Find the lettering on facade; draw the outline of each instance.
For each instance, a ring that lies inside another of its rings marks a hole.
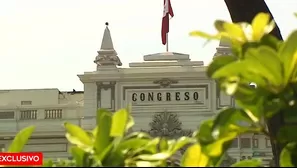
[[[170,92],[133,92],[131,98],[133,103],[134,102],[141,101],[150,102],[154,102],[159,101],[157,102],[166,101],[197,101],[199,98],[199,93],[197,92],[179,91],[172,92],[172,91]]]

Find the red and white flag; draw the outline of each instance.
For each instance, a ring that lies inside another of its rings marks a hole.
[[[162,27],[161,35],[162,39],[162,43],[164,46],[167,42],[167,37],[166,39],[167,34],[169,31],[169,14],[171,17],[171,19],[174,15],[171,4],[170,0],[164,0],[164,8],[163,12]]]

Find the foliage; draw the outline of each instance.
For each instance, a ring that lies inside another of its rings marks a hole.
[[[207,75],[216,81],[222,90],[229,95],[234,97],[236,104],[240,107],[233,107],[222,110],[215,119],[204,124],[209,125],[208,137],[212,139],[203,146],[206,149],[209,143],[217,143],[222,139],[221,147],[224,150],[213,155],[213,151],[208,152],[206,151],[206,155],[211,156],[220,157],[224,151],[225,143],[227,147],[233,138],[238,135],[245,133],[261,133],[266,135],[276,143],[286,145],[281,154],[280,162],[280,166],[297,166],[296,157],[297,159],[297,134],[293,131],[297,129],[296,119],[297,115],[296,111],[297,107],[296,103],[297,97],[297,31],[293,31],[286,41],[280,41],[268,33],[273,30],[274,22],[270,21],[269,14],[263,13],[259,13],[253,20],[251,25],[244,23],[235,24],[222,21],[216,21],[215,26],[219,34],[211,35],[198,31],[192,31],[189,35],[202,37],[210,40],[223,38],[228,40],[231,44],[232,54],[215,58],[209,66],[207,71]],[[285,118],[287,125],[281,128],[276,137],[273,137],[267,128],[267,121],[274,115],[280,112],[280,110],[285,112]],[[237,163],[233,166],[260,166],[259,160],[250,160]],[[243,126],[239,124],[241,122],[249,123],[249,126]],[[252,83],[257,87],[251,87]],[[215,134],[216,138],[210,136]],[[202,138],[202,133],[198,138]]]
[[[287,125],[281,128],[276,137],[271,136],[267,128],[267,121],[281,110],[285,112],[285,121],[293,123],[297,121],[297,103],[297,31],[293,31],[286,41],[280,41],[268,34],[273,28],[274,22],[270,21],[269,14],[259,13],[250,25],[246,23],[240,23],[236,24],[218,20],[214,23],[219,34],[213,35],[198,31],[191,32],[190,35],[202,37],[209,40],[225,38],[231,43],[232,55],[228,55],[216,57],[208,67],[207,75],[216,81],[222,91],[234,98],[237,106],[223,109],[218,115],[211,119],[204,121],[192,137],[182,137],[176,140],[162,137],[154,138],[143,132],[135,132],[127,134],[128,130],[135,124],[127,109],[121,109],[114,113],[102,109],[97,111],[97,126],[92,130],[84,130],[78,126],[70,123],[65,123],[66,137],[72,145],[70,153],[73,159],[69,160],[61,160],[56,163],[50,160],[44,163],[44,166],[54,167],[59,166],[93,167],[110,166],[147,167],[169,166],[168,162],[177,151],[186,145],[189,146],[181,160],[180,166],[219,167],[224,159],[235,137],[247,133],[257,133],[266,135],[275,142],[286,145],[281,154],[280,166],[297,167],[297,141],[296,124]],[[8,152],[20,152],[33,131],[34,127],[28,127],[21,131],[15,138]],[[258,167],[263,165],[260,159],[251,159],[234,163],[232,167]],[[252,82],[256,87],[251,87]]]

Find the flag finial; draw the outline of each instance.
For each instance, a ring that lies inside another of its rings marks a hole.
[[[110,24],[107,22],[105,22],[105,25],[108,26]]]

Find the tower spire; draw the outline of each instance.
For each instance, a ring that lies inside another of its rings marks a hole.
[[[222,38],[220,41],[219,46],[215,49],[217,50],[214,56],[215,57],[219,56],[228,55],[232,54],[231,47],[230,43],[228,39]]]
[[[102,68],[112,68],[110,67],[116,68],[116,66],[121,66],[122,64],[120,59],[117,55],[117,53],[114,48],[110,32],[109,27],[108,29],[109,24],[107,21],[105,24],[106,26],[103,36],[100,50],[96,52],[98,53],[98,54],[95,59],[94,63],[98,64],[97,65],[97,70],[101,69]]]

